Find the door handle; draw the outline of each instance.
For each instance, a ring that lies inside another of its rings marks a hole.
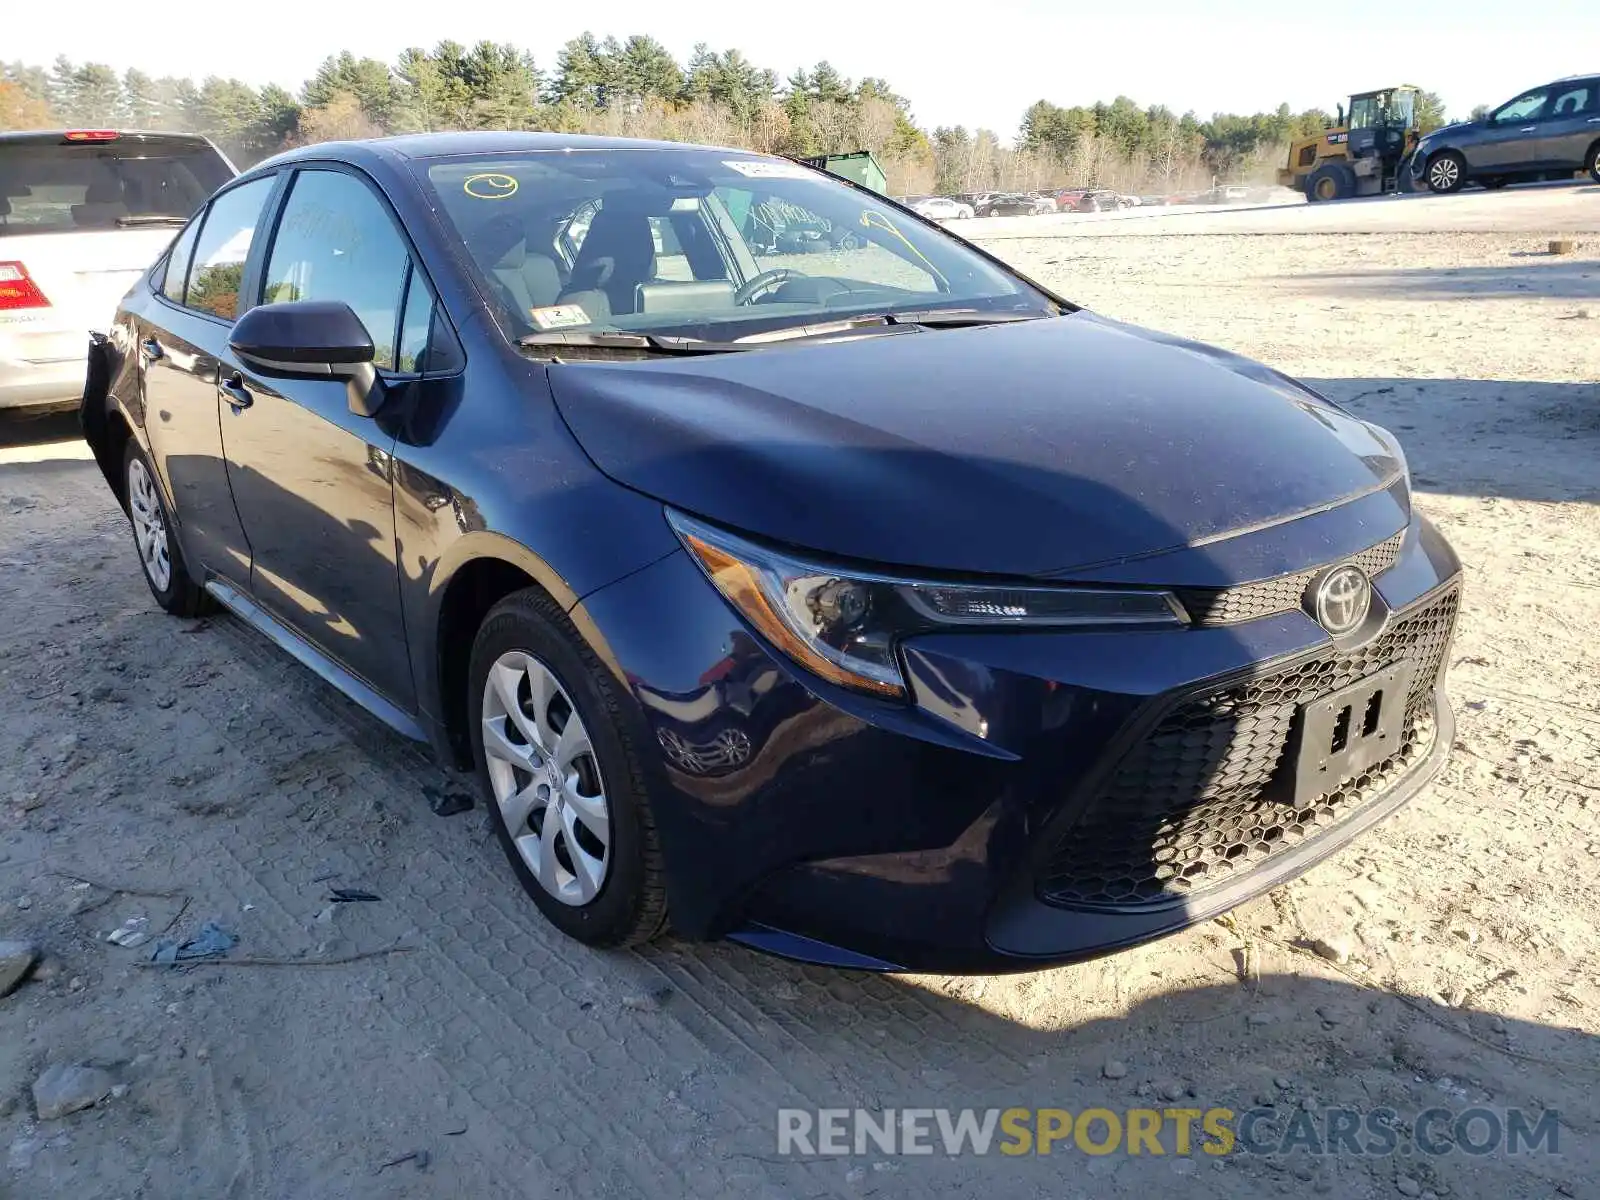
[[[1600,116],[1596,116],[1588,119],[1587,123],[1600,123]]]
[[[236,413],[253,406],[253,395],[244,385],[242,376],[238,373],[234,373],[222,383],[220,389],[228,403]]]
[[[1522,132],[1532,132],[1536,130],[1538,126],[1531,125],[1526,127],[1522,127],[1517,131]]]
[[[164,352],[160,344],[154,337],[143,340],[140,344],[140,349],[147,359],[154,361],[164,357]]]

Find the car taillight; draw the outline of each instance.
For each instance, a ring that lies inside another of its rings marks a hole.
[[[23,264],[19,262],[0,262],[0,311],[44,307],[49,307],[50,303],[31,278]]]
[[[66,132],[63,136],[65,142],[100,142],[116,140],[121,136],[118,131],[110,130],[75,130]]]

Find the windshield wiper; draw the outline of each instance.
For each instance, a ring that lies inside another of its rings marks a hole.
[[[723,342],[690,337],[611,330],[554,330],[533,332],[517,339],[520,347],[546,349],[565,347],[590,350],[612,350],[625,353],[694,356],[754,350],[770,345],[805,340],[841,339],[860,334],[889,334],[904,326],[906,333],[917,328],[952,328],[1022,322],[1055,315],[1044,311],[1014,312],[988,312],[976,309],[930,309],[856,315],[829,321],[783,327]]]
[[[119,227],[128,228],[146,226],[168,226],[175,227],[182,226],[188,223],[189,218],[175,215],[145,214],[120,217],[116,219],[115,224]]]
[[[1013,323],[1035,320],[1057,315],[1047,311],[984,311],[967,307],[900,311],[882,314],[883,323],[895,325],[918,325],[928,327],[958,327]]]
[[[588,349],[627,351],[648,354],[702,355],[729,352],[750,348],[726,342],[714,342],[696,338],[606,330],[587,331],[575,330],[536,331],[519,338],[517,345],[530,348],[551,348],[568,347]]]

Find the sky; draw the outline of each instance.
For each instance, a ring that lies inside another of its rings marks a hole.
[[[441,39],[509,41],[532,52],[540,69],[553,68],[560,45],[580,33],[653,35],[683,62],[696,42],[738,50],[781,76],[825,58],[848,77],[881,76],[909,100],[919,124],[984,127],[1012,137],[1026,107],[1041,98],[1067,107],[1127,95],[1139,103],[1199,113],[1321,108],[1330,112],[1351,92],[1408,82],[1439,93],[1457,118],[1563,75],[1600,71],[1600,0],[1544,0],[1523,4],[1469,0],[1345,0],[1322,4],[1253,0],[983,0],[874,3],[694,0],[670,5],[657,0],[607,0],[603,5],[509,4],[492,0],[362,0],[280,0],[243,10],[185,0],[134,11],[122,0],[72,0],[70,22],[6,19],[0,57],[48,66],[58,54],[159,75],[231,76],[259,85],[275,81],[295,92],[323,58],[342,49],[390,61],[407,45],[430,47]]]

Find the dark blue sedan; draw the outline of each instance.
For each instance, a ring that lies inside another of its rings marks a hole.
[[[1394,438],[1276,372],[1224,352],[1092,316],[883,197],[792,162],[735,150],[533,134],[447,134],[307,147],[261,164],[216,193],[124,301],[111,335],[95,344],[81,418],[100,467],[126,509],[154,598],[178,615],[221,604],[399,731],[478,776],[512,867],[545,916],[569,935],[606,947],[677,933],[733,939],[795,957],[874,969],[1008,970],[1087,957],[1176,930],[1299,873],[1404,802],[1440,768],[1452,740],[1443,669],[1457,614],[1458,559],[1412,504],[1405,460]]]

